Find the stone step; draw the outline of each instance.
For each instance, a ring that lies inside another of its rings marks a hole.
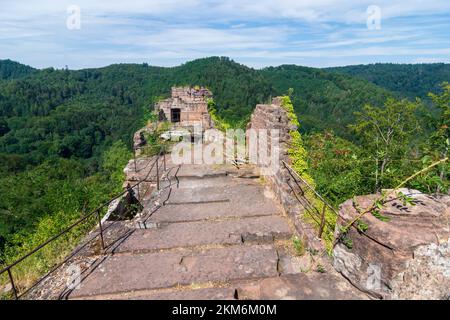
[[[234,298],[236,291],[233,287],[220,287],[218,288],[204,288],[184,290],[176,289],[164,290],[147,290],[131,292],[127,292],[118,294],[102,295],[92,296],[88,298],[91,300],[234,300]]]
[[[214,186],[206,187],[187,187],[176,189],[171,195],[167,203],[171,204],[176,203],[192,203],[207,202],[228,200],[232,200],[243,194],[248,192],[253,193],[260,192],[265,189],[261,186],[250,184],[239,184],[235,185]],[[161,198],[165,198],[164,196]]]
[[[94,300],[362,300],[367,300],[369,297],[352,286],[344,279],[333,274],[320,274],[316,272],[310,272],[291,275],[286,275],[249,280],[242,280],[232,281],[225,284],[221,284],[217,287],[211,287],[211,283],[199,284],[200,288],[195,289],[189,288],[177,288],[154,290],[144,290],[109,294],[95,295],[87,298]],[[202,289],[201,286],[207,286]],[[80,297],[81,300],[86,297]]]
[[[177,204],[211,202],[226,201],[237,202],[244,198],[248,201],[247,205],[250,206],[255,202],[262,201],[269,199],[273,202],[273,195],[269,190],[262,185],[248,182],[250,183],[241,183],[233,185],[216,186],[206,187],[186,187],[173,190],[166,204]],[[161,198],[166,200],[167,196],[167,191],[163,191]]]
[[[225,164],[223,165],[213,165],[199,164],[195,165],[183,164],[178,172],[177,176],[181,178],[184,177],[193,177],[202,178],[220,176],[225,176],[232,172],[234,172],[238,169],[232,165]],[[172,166],[169,162],[168,167],[169,168],[173,167]],[[173,165],[175,168],[178,165]]]
[[[352,300],[367,299],[369,297],[352,286],[344,279],[333,274],[325,273],[310,272],[304,273],[285,275],[278,277],[273,277],[242,282],[235,285],[237,299],[242,300]]]
[[[272,199],[273,194],[262,188],[237,188],[233,197],[214,195],[214,198],[210,197],[209,202],[207,197],[192,199],[189,198],[186,193],[181,197],[182,196],[170,197],[167,203],[156,211],[149,217],[145,217],[148,223],[191,221],[210,219],[238,217],[259,216],[276,215],[283,211],[278,204]],[[172,189],[172,195],[178,194],[179,189]],[[243,192],[244,189],[251,190],[251,194]],[[185,201],[176,203],[174,199],[177,199]],[[202,199],[204,202],[197,202]],[[243,191],[239,194],[238,190]],[[167,198],[166,194],[163,199]]]
[[[267,216],[263,217],[254,217],[242,219],[236,219],[221,221],[210,221],[192,222],[174,223],[163,225],[157,228],[149,229],[140,229],[133,232],[114,252],[143,252],[152,250],[198,246],[213,244],[225,245],[228,244],[239,244],[243,242],[264,243],[269,243],[276,239],[288,239],[293,235],[285,218],[279,216]]]
[[[235,186],[241,184],[257,184],[261,185],[258,178],[252,177],[234,177],[228,175],[224,176],[215,176],[206,178],[192,177],[179,177],[179,183],[178,188],[182,189],[185,188],[195,188],[214,187]],[[172,175],[170,178],[170,183],[176,187],[176,180]],[[169,181],[164,181],[161,183],[161,187],[166,187],[169,183]]]
[[[239,165],[239,167],[229,163],[223,164],[215,164],[211,165],[203,164],[182,164],[181,166],[178,164],[173,164],[169,156],[166,160],[166,169],[181,167],[178,173],[178,177],[193,177],[202,178],[218,176],[225,176],[229,175],[233,176],[250,177],[258,177],[259,175],[255,166],[253,165],[245,164]]]
[[[80,286],[68,296],[71,298],[129,292],[137,290],[146,290],[173,287],[177,285],[191,285],[197,283],[202,283],[218,281],[226,282],[233,280],[278,276],[277,270],[278,258],[276,249],[271,245],[241,245],[218,248],[206,249],[201,251],[189,250],[182,250],[175,252],[164,252],[141,254],[124,254],[109,256],[83,279]]]

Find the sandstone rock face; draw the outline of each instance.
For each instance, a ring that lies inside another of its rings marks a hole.
[[[133,144],[135,149],[137,149],[145,145],[146,143],[144,135],[145,129],[146,128],[139,130],[134,134],[133,139]]]
[[[148,125],[135,132],[133,136],[133,146],[135,154],[135,156],[140,156],[142,153],[143,147],[147,144],[146,135],[147,134],[151,133],[156,129],[151,126],[153,125]]]
[[[412,299],[433,298],[450,300],[450,240],[439,244],[433,243],[429,245],[419,246],[414,252],[414,259],[409,260],[406,266],[406,270],[397,275],[393,282],[393,298],[402,299]]]
[[[358,288],[380,299],[448,299],[450,291],[450,196],[435,197],[423,194],[418,191],[406,189],[399,190],[413,199],[413,205],[404,205],[402,200],[398,199],[397,194],[390,196],[380,213],[391,220],[381,221],[368,212],[361,220],[368,226],[367,232],[361,233],[355,228],[350,229],[343,241],[339,242],[334,249],[334,267]],[[372,205],[379,195],[359,196],[355,201],[349,200],[341,205],[336,234],[340,233],[338,227],[345,225],[358,215],[355,203],[364,211]]]
[[[124,195],[117,199],[111,202],[109,206],[106,214],[103,219],[108,221],[129,220],[133,218],[143,207],[135,195],[135,191],[130,188]]]

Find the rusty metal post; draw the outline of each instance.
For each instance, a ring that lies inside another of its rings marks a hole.
[[[163,145],[162,148],[163,156],[164,172],[166,172],[166,146]]]
[[[100,236],[101,242],[102,250],[105,250],[105,246],[103,234],[103,230],[101,220],[100,210],[97,210],[98,221],[99,225]]]
[[[325,222],[326,205],[324,202],[321,216],[321,219],[319,231],[318,237],[321,238],[324,228]]]
[[[157,190],[160,190],[160,185],[159,170],[159,156],[158,154],[156,161],[156,170],[157,186]]]
[[[17,291],[13,278],[12,274],[10,269],[7,270],[10,281],[14,296],[15,300],[18,300],[18,295]]]
[[[141,198],[140,197],[140,181],[137,185],[137,199],[140,203]],[[130,195],[131,197],[131,194]]]
[[[136,149],[137,148],[133,147],[133,151],[134,163],[134,167],[136,173],[137,171],[136,156]]]
[[[166,170],[166,156],[164,148],[163,150],[163,167],[165,173]]]

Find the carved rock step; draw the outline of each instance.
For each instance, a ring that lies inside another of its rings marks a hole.
[[[243,300],[337,300],[369,299],[367,296],[353,287],[344,279],[332,274],[324,274],[313,272],[305,273],[286,275],[279,277],[275,277],[245,282],[236,285],[237,295],[238,299]]]
[[[239,184],[257,184],[261,185],[258,178],[252,177],[244,177],[222,176],[214,176],[206,178],[190,177],[178,177],[179,181],[179,188],[191,188],[217,187],[230,186],[235,186]],[[177,187],[176,182],[177,182],[173,175],[170,175],[170,181],[171,185],[175,188]],[[169,181],[163,181],[160,186],[163,188],[169,184]]]
[[[178,173],[178,177],[189,177],[206,178],[218,176],[225,176],[233,172],[237,172],[237,168],[235,166],[226,164],[220,165],[212,165],[200,164],[196,165],[192,164],[193,165],[182,165]],[[169,163],[166,168],[170,168],[173,166]]]
[[[199,179],[190,179],[181,180],[179,189],[174,185],[171,190],[167,188],[161,191],[160,202],[166,205],[154,212],[150,210],[150,205],[146,204],[142,221],[146,221],[149,224],[160,222],[194,221],[222,217],[234,217],[253,216],[272,215],[277,214],[283,210],[278,206],[274,200],[274,194],[268,188],[263,186],[257,179],[246,179],[226,177],[215,177],[217,178]],[[151,218],[147,212],[151,212]]]
[[[178,223],[163,225],[158,228],[150,229],[138,229],[120,245],[115,252],[141,251],[196,246],[212,244],[239,244],[243,242],[247,242],[266,243],[271,242],[275,239],[287,239],[291,237],[291,232],[286,220],[280,216],[269,216],[265,217],[257,217],[241,219],[235,219],[223,221],[209,221]]]
[[[204,187],[196,187],[190,188],[188,187],[176,189],[175,188],[167,203],[170,204],[176,203],[180,204],[189,203],[195,203],[215,201],[222,201],[226,200],[233,201],[246,195],[248,200],[252,200],[253,201],[247,205],[250,205],[254,202],[266,197],[264,193],[265,188],[260,185],[251,183],[247,184],[240,183],[242,184],[236,184],[220,186]],[[167,198],[162,195],[162,199]]]
[[[166,288],[178,285],[190,285],[194,283],[205,283],[211,281],[223,281],[278,276],[277,268],[278,258],[275,248],[270,245],[256,245],[246,246],[240,245],[228,247],[208,249],[197,252],[192,250],[183,250],[176,252],[160,252],[156,253],[110,256],[95,269],[91,271],[81,283],[80,287],[72,292],[69,298],[96,295],[100,295],[149,289]]]
[[[185,202],[176,204],[167,202],[167,205],[160,208],[148,219],[148,222],[168,222],[191,221],[220,218],[233,217],[260,216],[272,215],[280,213],[282,209],[271,198],[272,194],[266,191],[262,186],[258,188],[246,188],[251,193],[245,193],[242,188],[237,188],[234,196],[230,199],[219,194],[214,195],[215,199],[211,197],[209,202],[194,202],[200,199],[189,200],[189,198],[184,198]],[[174,189],[173,194],[177,194],[180,190]],[[242,191],[239,195],[238,190]]]
[[[251,300],[343,300],[369,299],[369,297],[350,285],[347,281],[333,274],[320,274],[316,272],[311,272],[292,275],[286,275],[271,277],[255,280],[242,280],[232,281],[226,284],[222,284],[218,287],[208,287],[212,284],[206,284],[207,287],[194,289],[188,288],[180,289],[176,288],[156,290],[146,290],[116,294],[100,295],[89,297],[89,299],[114,300],[122,299],[143,300]]]
[[[256,169],[254,165],[247,164],[243,164],[239,165],[239,168],[229,162],[224,164],[215,164],[211,165],[205,164],[182,164],[178,173],[178,177],[196,177],[200,178],[231,175],[234,176],[246,176],[244,177],[255,176],[253,177],[259,176]],[[166,159],[166,168],[168,169],[180,166],[177,164],[173,164],[170,155]]]
[[[184,290],[171,289],[169,290],[153,290],[132,292],[128,292],[119,294],[103,295],[93,296],[88,299],[95,300],[235,300],[235,289],[232,287],[221,287],[219,288],[204,288]]]

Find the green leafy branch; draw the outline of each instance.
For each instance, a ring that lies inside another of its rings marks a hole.
[[[381,211],[385,203],[387,202],[386,199],[403,186],[410,181],[422,174],[439,165],[448,161],[448,157],[433,163],[412,175],[407,178],[401,182],[398,186],[388,192],[382,193],[382,196],[374,201],[374,202],[367,210],[362,210],[356,205],[354,200],[354,205],[356,209],[360,214],[356,217],[344,227],[341,228],[341,233],[345,235],[348,231],[350,227],[357,223],[356,227],[358,231],[363,232],[367,231],[368,227],[365,223],[361,221],[361,218],[368,213],[370,213],[378,219],[382,221],[389,221],[389,218],[381,215]],[[397,196],[402,200],[404,205],[413,204],[413,198],[402,194],[400,191]],[[335,245],[339,239],[342,239],[342,237],[338,237],[335,242]]]

